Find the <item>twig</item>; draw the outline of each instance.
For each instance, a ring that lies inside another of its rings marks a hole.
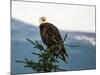
[[[40,54],[32,52],[32,54],[40,56]]]
[[[36,45],[34,42],[29,39],[25,39],[27,40],[31,43],[35,45]]]
[[[67,35],[67,33],[66,33],[64,38],[63,43],[65,42]]]

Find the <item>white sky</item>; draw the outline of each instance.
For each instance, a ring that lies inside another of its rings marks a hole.
[[[33,25],[39,26],[39,17],[44,16],[48,17],[47,18],[47,21],[53,24],[57,27],[62,30],[80,31],[87,32],[95,32],[95,7],[93,6],[88,6],[72,5],[68,5],[54,4],[42,3],[26,2],[20,2],[12,1],[12,17],[25,22]]]

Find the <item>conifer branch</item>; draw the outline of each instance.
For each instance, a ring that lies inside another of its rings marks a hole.
[[[66,71],[63,69],[59,68],[58,62],[59,64],[58,58],[62,60],[63,60],[59,55],[60,50],[64,45],[72,47],[74,46],[65,44],[64,43],[67,37],[67,34],[65,34],[65,36],[63,40],[64,41],[57,42],[54,38],[53,36],[53,39],[56,44],[56,45],[51,46],[50,49],[53,50],[57,48],[59,48],[59,50],[56,50],[52,53],[49,52],[49,49],[44,48],[44,46],[37,41],[33,42],[33,41],[29,39],[25,39],[34,45],[33,46],[33,47],[41,51],[38,53],[32,52],[32,54],[38,56],[39,57],[38,61],[32,62],[34,61],[25,58],[24,61],[15,61],[17,62],[25,64],[24,67],[29,67],[33,69],[33,72],[53,72],[62,71]]]

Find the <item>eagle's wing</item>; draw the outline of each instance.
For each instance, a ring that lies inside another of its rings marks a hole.
[[[48,30],[49,28],[48,32],[50,36],[51,34],[51,38],[53,38],[58,42],[62,42],[62,40],[59,30],[58,31],[57,27],[50,23],[48,23],[48,28],[49,26]]]
[[[63,44],[63,40],[62,39],[59,31],[55,25],[54,27],[54,25],[49,23],[48,26],[49,27],[48,30],[49,28],[48,33],[51,37],[51,38],[55,37],[53,38],[58,42]],[[65,49],[63,45],[61,51],[63,51],[64,52],[67,57],[69,55],[67,54]]]

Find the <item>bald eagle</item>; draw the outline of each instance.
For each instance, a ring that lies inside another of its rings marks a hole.
[[[57,27],[52,24],[47,22],[46,17],[42,16],[43,17],[40,17],[39,21],[40,23],[40,27],[39,25],[40,30],[40,34],[43,42],[47,47],[47,48],[49,51],[50,52],[60,52],[58,53],[60,57],[61,57],[63,61],[67,62],[65,58],[65,54],[68,58],[68,54],[67,54],[65,49],[64,46],[63,44],[62,46],[63,42],[61,36]],[[56,48],[53,48],[51,47],[56,46]]]

